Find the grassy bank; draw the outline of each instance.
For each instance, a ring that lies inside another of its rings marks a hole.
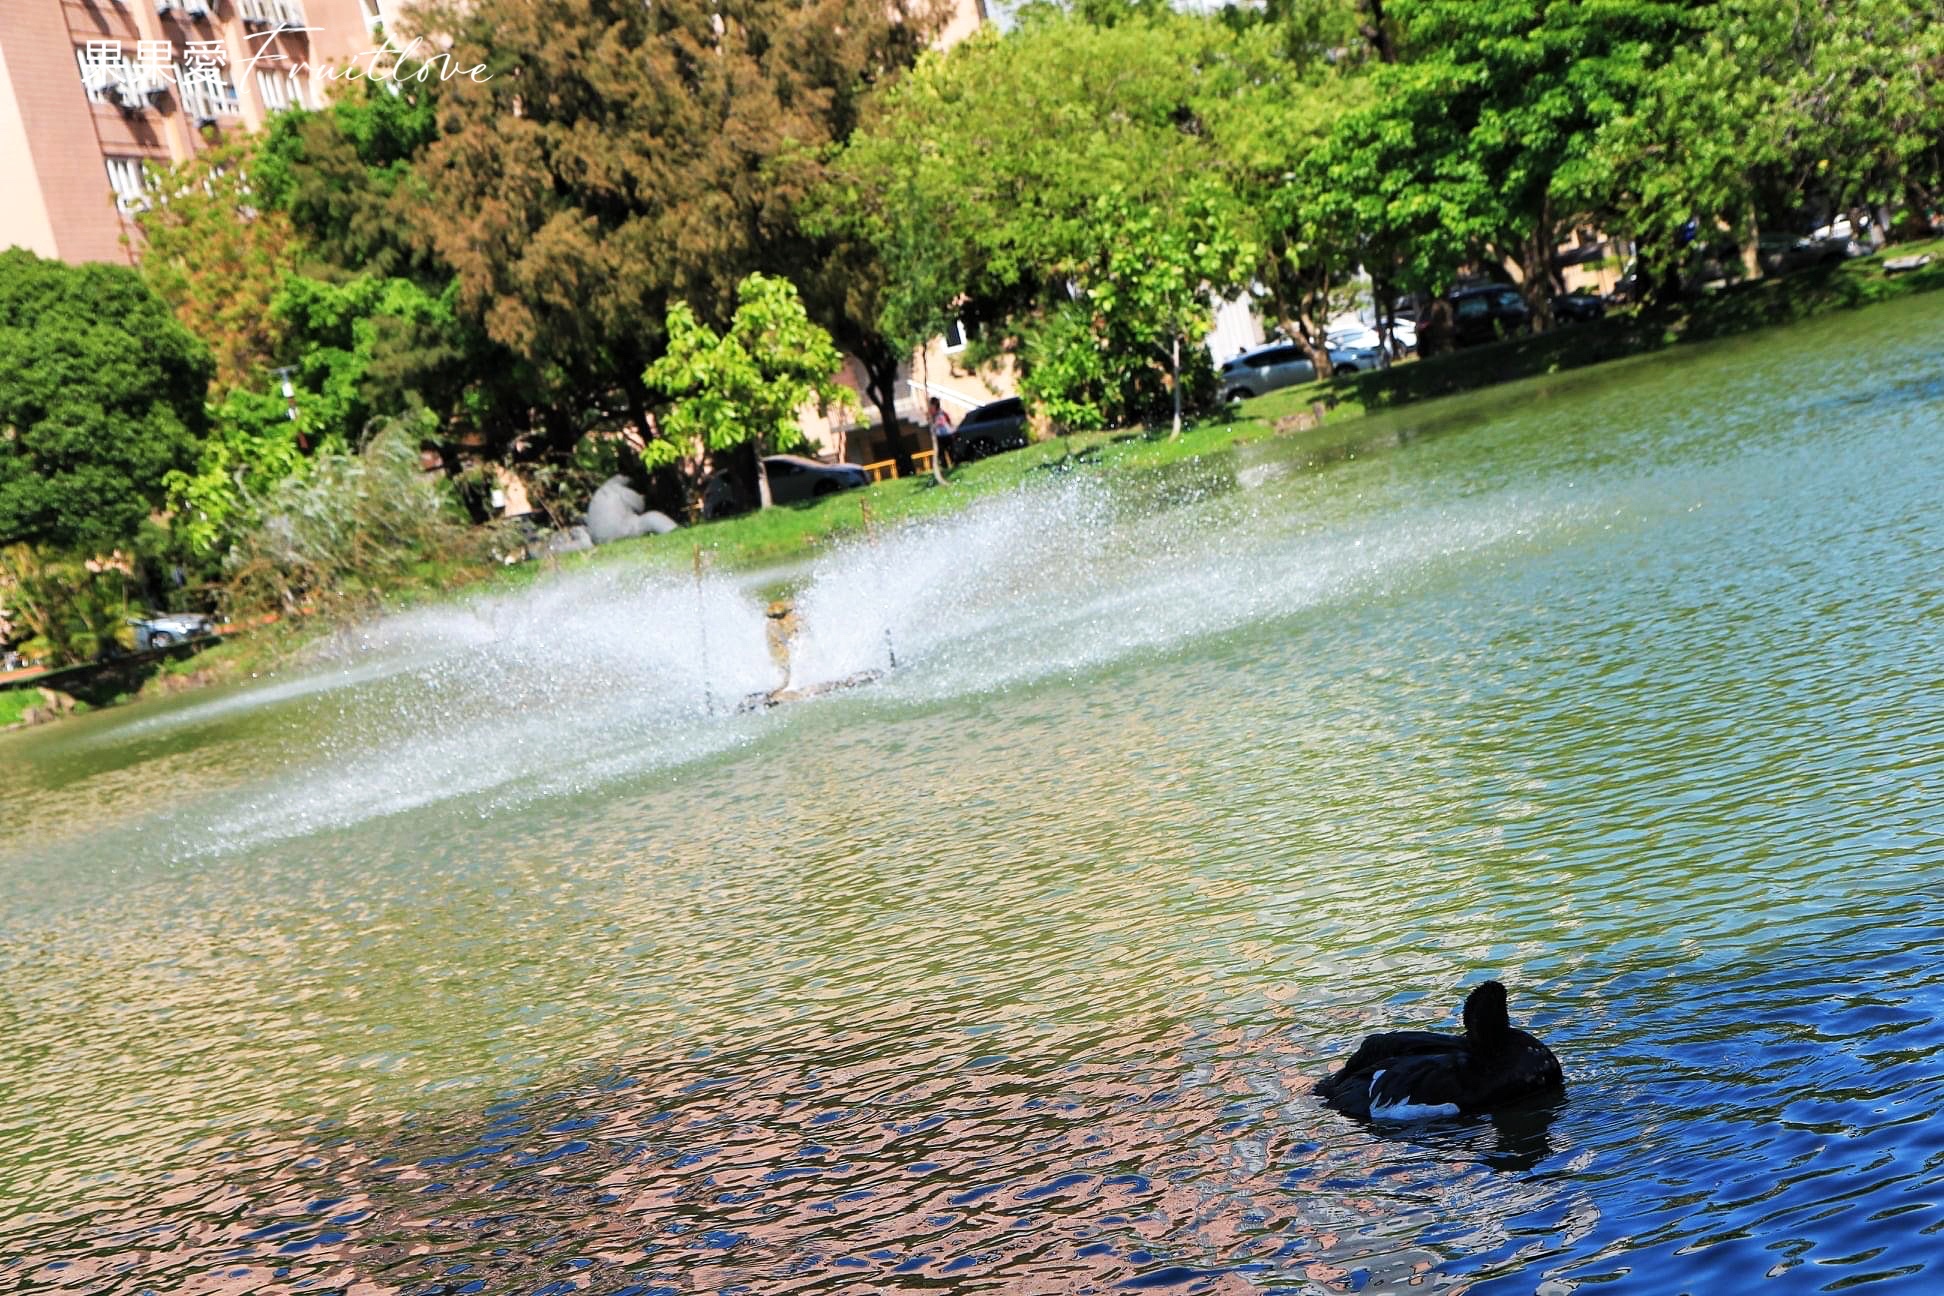
[[[1329,446],[1342,440],[1341,425],[1360,416],[1511,381],[1657,352],[1683,343],[1732,336],[1944,287],[1944,239],[1893,249],[1901,257],[1928,252],[1940,259],[1924,269],[1890,277],[1874,257],[1724,289],[1671,310],[1630,312],[1544,334],[1278,391],[1191,426],[1175,439],[1164,429],[1129,429],[1060,438],[962,467],[941,487],[927,474],[649,537],[511,567],[445,566],[416,571],[405,586],[345,604],[336,616],[280,624],[238,636],[193,657],[165,662],[127,691],[87,700],[99,705],[269,674],[296,659],[349,618],[472,593],[514,591],[559,573],[621,564],[686,571],[698,547],[717,570],[756,570],[805,559],[864,534],[867,526],[887,527],[964,508],[974,501],[1069,471],[1112,475],[1194,459],[1265,437],[1312,437],[1327,462]],[[0,691],[0,728],[40,701],[37,688]]]
[[[1162,428],[1075,435],[965,466],[941,488],[928,476],[876,484],[867,489],[694,527],[670,536],[625,542],[560,560],[561,569],[618,561],[687,564],[697,545],[722,568],[756,568],[809,556],[864,531],[863,501],[877,526],[942,513],[1065,466],[1105,473],[1192,458],[1260,437],[1286,435],[1292,419],[1320,405],[1325,425],[1461,392],[1662,350],[1682,343],[1732,336],[1944,287],[1944,239],[1894,248],[1896,257],[1929,253],[1939,259],[1922,270],[1889,277],[1877,256],[1730,287],[1668,310],[1632,311],[1542,334],[1278,391],[1191,427],[1173,441]],[[494,586],[534,579],[537,563],[490,582]]]
[[[41,705],[42,695],[38,689],[30,686],[22,686],[0,691],[0,730],[20,722],[27,710]]]

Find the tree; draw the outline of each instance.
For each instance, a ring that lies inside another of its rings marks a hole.
[[[1277,4],[1270,11],[1292,10],[1275,21],[1246,28],[1237,34],[1237,57],[1220,70],[1201,100],[1223,180],[1234,195],[1239,211],[1253,217],[1249,234],[1256,253],[1251,275],[1286,337],[1302,346],[1321,377],[1332,373],[1326,333],[1335,293],[1363,260],[1388,265],[1351,209],[1351,195],[1328,169],[1325,150],[1342,115],[1368,102],[1367,61],[1343,56],[1357,15],[1346,6]]]
[[[1164,211],[1115,187],[1098,196],[1093,215],[1100,228],[1088,239],[1093,255],[1076,260],[1070,269],[1083,288],[1082,301],[1104,325],[1111,320],[1114,330],[1102,340],[1133,354],[1146,353],[1168,361],[1173,437],[1181,433],[1183,400],[1182,343],[1185,334],[1192,348],[1208,330],[1211,319],[1211,293],[1240,283],[1256,257],[1230,193],[1217,184],[1202,180],[1187,185],[1173,209]]]
[[[1944,171],[1944,25],[1921,0],[1823,0],[1784,8],[1751,0],[1723,0],[1707,10],[1705,31],[1653,71],[1632,104],[1605,125],[1597,143],[1603,181],[1619,193],[1619,221],[1640,242],[1645,260],[1673,269],[1685,237],[1699,227],[1724,228],[1741,243],[1748,273],[1759,273],[1758,248],[1764,228],[1777,223],[1796,225],[1807,207],[1880,209],[1896,202],[1921,213],[1935,205]]]
[[[795,270],[799,253],[815,262],[825,252],[804,237],[797,216],[824,151],[848,138],[866,91],[912,61],[928,36],[933,8],[898,0],[748,0],[732,5],[686,0],[647,5],[617,0],[482,0],[429,13],[426,23],[451,33],[461,63],[486,65],[490,79],[450,83],[441,94],[441,134],[415,165],[433,199],[424,226],[431,247],[458,274],[460,317],[476,321],[492,340],[573,390],[618,394],[618,404],[644,434],[651,431],[643,372],[665,345],[664,323],[683,302],[697,320],[721,326],[734,311],[737,286],[752,270]]]
[[[132,644],[126,574],[118,564],[96,562],[41,550],[24,543],[0,548],[0,604],[4,604],[8,620],[29,633],[20,646],[25,656],[56,666],[91,660]]]
[[[0,544],[21,541],[100,551],[130,540],[151,510],[162,504],[166,474],[191,465],[207,421],[203,404],[213,365],[207,348],[188,333],[133,269],[99,264],[70,266],[15,249],[0,253]]]
[[[930,393],[929,342],[945,333],[954,319],[953,305],[959,295],[955,272],[940,240],[927,236],[906,220],[878,227],[877,332],[893,355],[920,355],[923,387]],[[934,478],[941,486],[946,480],[935,424],[928,418],[927,431],[932,445]],[[888,393],[880,400],[875,389],[872,396],[879,401],[882,418],[896,420],[895,406]],[[914,189],[907,180],[899,190],[904,201],[915,202]],[[908,472],[909,464],[901,464],[900,472]]]
[[[583,431],[612,417],[608,404],[580,393],[560,372],[539,370],[487,336],[479,321],[460,312],[457,273],[437,253],[426,227],[442,218],[416,169],[420,156],[438,136],[439,82],[406,76],[397,94],[362,81],[321,112],[288,112],[274,117],[258,156],[252,187],[267,205],[286,213],[303,238],[302,279],[279,299],[279,310],[324,322],[329,337],[299,336],[281,358],[305,370],[299,385],[321,393],[312,349],[358,350],[355,393],[339,389],[365,407],[360,418],[336,429],[356,441],[373,410],[391,415],[422,408],[435,420],[427,439],[439,449],[449,477],[463,471],[462,455],[509,463],[568,457]],[[365,323],[351,327],[345,310],[365,313]],[[318,415],[315,401],[301,400],[307,420]]]
[[[260,136],[238,133],[168,172],[150,177],[156,182],[152,206],[135,216],[145,244],[139,266],[143,278],[189,331],[209,344],[214,354],[216,381],[227,387],[250,381],[267,365],[281,338],[270,306],[285,277],[296,268],[302,245],[286,213],[266,205],[251,184]]]
[[[1553,259],[1558,231],[1571,222],[1605,217],[1609,193],[1595,143],[1602,128],[1638,96],[1649,75],[1694,28],[1694,9],[1662,0],[1611,0],[1598,4],[1553,3],[1549,0],[1388,0],[1384,14],[1397,27],[1396,62],[1381,63],[1373,72],[1370,103],[1341,119],[1322,167],[1332,191],[1351,196],[1348,207],[1363,232],[1397,253],[1402,287],[1441,293],[1462,264],[1498,258],[1515,269],[1538,328],[1550,325],[1550,294],[1558,287]]]
[[[677,303],[669,315],[667,353],[647,368],[643,380],[673,402],[662,424],[664,436],[650,443],[643,459],[649,469],[673,463],[690,444],[715,454],[750,444],[757,460],[757,479],[762,508],[772,503],[762,457],[772,449],[787,450],[803,442],[796,411],[814,399],[821,410],[852,399],[850,391],[833,381],[842,359],[827,333],[809,319],[795,288],[785,280],[759,274],[749,275],[738,288],[738,304],[728,329],[720,334],[698,320],[686,303]]]
[[[867,123],[830,167],[831,207],[857,210],[860,233],[891,263],[905,247],[936,243],[944,277],[963,293],[962,315],[1004,327],[986,330],[985,348],[1002,349],[1015,338],[1023,387],[1059,416],[1082,423],[1127,416],[1158,392],[1163,348],[1210,314],[1209,292],[1233,289],[1239,278],[1232,258],[1204,254],[1244,243],[1233,201],[1203,175],[1217,164],[1202,100],[1241,56],[1234,33],[1218,21],[1116,7],[1107,26],[1055,10],[1035,12],[1012,33],[984,30],[942,55],[929,55],[879,98]],[[1166,269],[1143,266],[1140,258],[1166,253]]]

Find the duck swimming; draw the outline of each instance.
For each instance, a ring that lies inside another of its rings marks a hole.
[[[1490,979],[1469,992],[1463,1007],[1464,1034],[1456,1035],[1419,1031],[1370,1034],[1339,1070],[1319,1081],[1314,1089],[1327,1105],[1347,1115],[1377,1120],[1408,1121],[1475,1113],[1520,1097],[1564,1086],[1559,1060],[1539,1039],[1509,1024],[1505,987]]]

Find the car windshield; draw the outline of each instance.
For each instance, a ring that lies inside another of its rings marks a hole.
[[[973,423],[999,420],[1019,416],[1023,411],[1023,401],[1006,401],[978,408],[965,416],[964,423]]]

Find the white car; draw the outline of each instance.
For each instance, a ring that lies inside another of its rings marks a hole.
[[[765,457],[763,461],[773,503],[790,503],[869,485],[869,477],[862,468],[848,464],[829,464],[797,455],[779,454]]]
[[[1218,376],[1224,401],[1232,401],[1259,396],[1281,388],[1311,381],[1315,378],[1315,367],[1302,347],[1290,342],[1274,342],[1245,351],[1223,363]],[[1336,374],[1346,374],[1376,368],[1380,358],[1375,348],[1331,346],[1328,351]]]
[[[1329,331],[1326,338],[1330,346],[1376,350],[1382,348],[1381,332],[1373,325],[1351,320]],[[1398,352],[1410,351],[1416,347],[1415,321],[1404,318],[1398,318],[1393,321],[1392,333]]]

